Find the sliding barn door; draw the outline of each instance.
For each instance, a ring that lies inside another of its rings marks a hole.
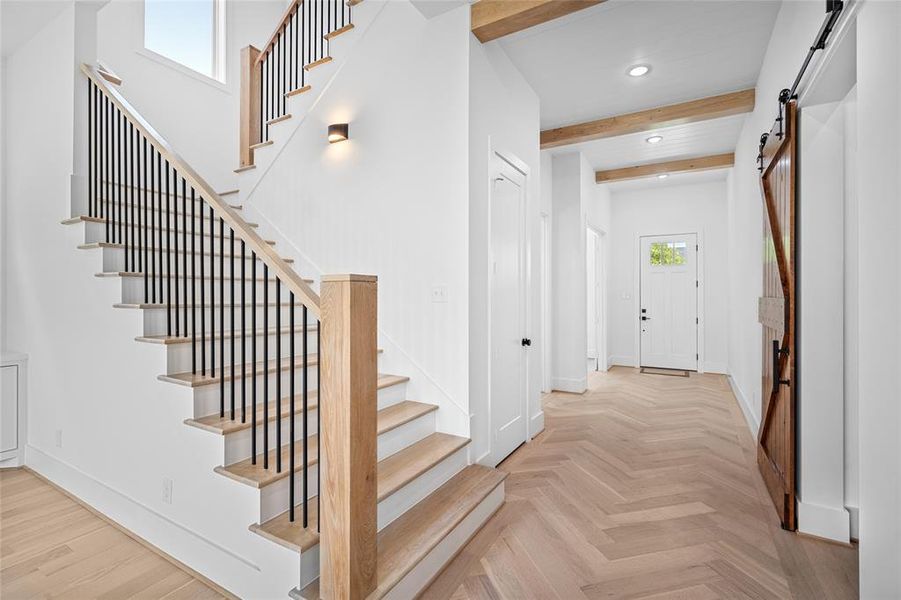
[[[795,384],[796,338],[795,333],[796,203],[797,109],[794,100],[783,105],[783,121],[777,121],[760,149],[761,188],[766,214],[763,232],[763,296],[759,301],[759,319],[762,325],[762,413],[763,417],[758,435],[758,465],[785,530],[796,530],[795,466],[796,462],[796,405]]]

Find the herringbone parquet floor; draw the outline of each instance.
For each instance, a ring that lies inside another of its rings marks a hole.
[[[608,374],[592,374],[588,394],[551,394],[545,397],[546,431],[513,454],[499,467],[509,472],[506,504],[425,592],[425,599],[646,599],[782,598],[841,599],[857,598],[857,550],[782,531],[756,468],[756,448],[724,376],[692,374],[690,378],[640,374],[635,369],[613,368]]]

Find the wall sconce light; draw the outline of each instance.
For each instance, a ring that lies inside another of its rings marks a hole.
[[[340,123],[338,124],[332,124],[328,126],[328,139],[329,143],[335,143],[348,140],[348,123]]]

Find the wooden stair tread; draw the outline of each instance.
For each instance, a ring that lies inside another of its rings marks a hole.
[[[235,174],[236,173],[240,173],[251,170],[256,168],[256,164],[249,164],[251,165],[247,165],[234,169]]]
[[[270,145],[274,144],[274,140],[269,140],[252,145],[249,147],[253,150],[259,149]]]
[[[126,309],[139,309],[143,310],[158,309],[166,309],[169,305],[165,302],[151,302],[149,303],[117,303],[113,304],[113,308]],[[241,306],[240,302],[232,303],[198,304],[187,304],[187,306],[182,302],[177,305],[180,310],[186,307],[187,309],[198,308],[208,309],[211,308],[229,308],[233,306],[239,310]],[[253,306],[260,307],[264,306],[263,301],[259,298],[255,305],[249,301],[244,304],[248,308]],[[281,304],[282,308],[289,309],[289,300],[282,300]],[[267,306],[272,307],[276,306],[276,301],[270,301]],[[173,309],[177,306],[174,300],[171,305]],[[296,304],[296,308],[300,308],[301,304]]]
[[[137,336],[134,341],[164,345],[184,344],[191,343],[192,338],[183,336],[156,335],[154,336]],[[223,337],[226,339],[231,339],[232,333],[229,329],[224,332],[218,331],[214,333],[209,332],[197,338],[207,341],[214,339],[218,340]],[[257,334],[258,338],[264,334],[270,335],[274,335],[279,331],[275,328],[271,327],[265,332],[258,330]],[[318,327],[314,324],[308,324],[307,331],[315,331]],[[290,327],[282,327],[281,333],[286,334],[290,333]],[[241,337],[240,332],[236,329],[237,338]],[[300,325],[296,325],[294,329],[299,329]],[[250,337],[249,334],[244,337]]]
[[[287,120],[292,118],[292,113],[288,113],[272,119],[266,122],[266,125],[273,125]]]
[[[308,84],[285,93],[284,95],[288,98],[305,93],[311,90],[311,86]]]
[[[348,24],[340,28],[325,34],[323,36],[324,39],[329,40],[333,39],[347,32],[351,31],[354,27],[353,23],[348,23]]]
[[[470,514],[482,502],[506,479],[506,473],[480,465],[469,465],[435,491],[387,526],[378,534],[377,577],[377,588],[368,596],[368,600],[382,598],[392,589]],[[309,600],[319,599],[319,580],[317,579],[299,592],[292,590],[291,597]]]
[[[228,413],[223,417],[215,414],[195,419],[187,419],[183,422],[188,425],[221,435],[225,435],[251,428],[253,423],[252,415],[247,416],[246,421],[242,423],[239,417],[232,421]],[[308,409],[313,410],[318,407],[318,389],[308,391]],[[382,389],[397,384],[391,376],[380,376],[377,388]],[[391,420],[395,416],[389,414],[384,417],[384,424],[380,415],[379,420],[379,429],[384,426],[386,431],[396,427]],[[288,418],[290,414],[290,398],[283,398],[281,402],[282,418]],[[428,409],[419,408],[420,412],[419,416],[437,408],[438,406],[409,401],[407,401]],[[269,401],[269,421],[276,421],[276,401]],[[258,402],[257,413],[257,424],[263,423],[264,415],[263,405]],[[302,395],[295,394],[295,408],[300,412],[302,405]]]
[[[117,249],[125,249],[125,245],[121,243],[103,242],[92,242],[78,245],[77,248],[81,250],[88,250],[104,248]],[[196,251],[194,254],[207,257],[211,256],[216,257],[221,257],[226,259],[233,258],[240,261],[241,257],[238,253],[233,255],[229,252],[219,255],[218,248],[214,248],[214,253]],[[160,248],[154,248],[142,246],[134,246],[134,249],[141,251],[146,250],[155,254],[160,254]],[[162,249],[163,254],[176,253],[174,245],[170,248],[166,248]],[[287,257],[281,257],[282,261],[290,264],[294,262],[294,259]],[[252,260],[252,253],[246,251],[244,260]],[[191,253],[186,251],[180,245],[177,254]],[[258,256],[257,260],[263,260]]]
[[[238,189],[234,189],[226,191],[222,192],[218,192],[220,197],[237,194],[241,191]]]
[[[255,488],[262,488],[289,476],[290,445],[290,439],[280,449],[282,457],[282,472],[276,472],[276,453],[279,449],[274,448],[269,451],[269,470],[263,468],[263,454],[257,455],[257,461],[254,465],[250,458],[228,466],[219,466],[215,468],[215,472]],[[311,435],[308,439],[308,465],[312,466],[318,462],[317,435]],[[295,471],[303,471],[303,443],[298,440],[295,444]],[[383,426],[381,415],[383,411],[379,411],[378,418],[378,434]],[[400,454],[406,452],[417,445],[415,444],[397,453]]]
[[[229,366],[223,369],[217,368],[215,376],[196,374],[189,372],[170,375],[159,375],[158,380],[189,387],[197,387],[219,383],[221,380],[230,381],[234,378],[241,378],[242,366],[247,376],[251,376],[255,373],[259,375],[266,373],[271,373],[275,372],[279,362],[274,359],[267,362],[247,363],[243,365],[235,364],[234,374]],[[307,357],[307,366],[314,366],[318,364],[318,355],[311,353]],[[304,357],[296,352],[294,363],[294,369],[303,367]],[[291,366],[291,358],[283,356],[281,360],[281,369],[287,371]],[[274,356],[275,349],[270,344],[270,351]],[[289,350],[283,346],[282,350],[283,355]],[[300,384],[300,377],[296,377],[298,387]],[[258,353],[262,353],[262,348],[258,347]],[[379,348],[378,353],[383,352]]]
[[[332,57],[328,56],[325,56],[311,63],[306,64],[303,68],[307,71],[309,71],[317,67],[328,63],[332,61]]]
[[[395,493],[408,483],[457,450],[467,445],[470,440],[463,437],[442,433],[434,433],[386,458],[378,463],[378,494],[377,498],[379,502]]]
[[[106,220],[102,217],[93,217],[84,215],[70,218],[59,221],[63,225],[71,225],[84,222],[105,224]],[[145,224],[141,228],[146,230],[183,233],[180,228],[159,227],[155,225],[149,226]],[[206,226],[203,233],[203,237],[210,237],[212,232],[212,237],[219,238],[217,227],[211,232]],[[198,227],[193,233],[188,232],[189,237],[200,236],[200,231]],[[111,226],[117,226],[121,222],[116,219],[110,219]],[[257,228],[259,225],[255,223],[251,223],[247,222],[246,224],[251,227]],[[181,225],[180,222],[175,225]],[[209,220],[207,216],[205,220]],[[124,227],[125,222],[122,221]]]
[[[303,552],[319,544],[319,534],[316,530],[318,517],[318,504],[317,497],[308,499],[308,528],[303,528],[302,507],[295,507],[295,521],[291,522],[287,511],[262,524],[253,524],[249,526],[249,530],[271,541],[296,552]]]
[[[192,216],[189,206],[186,214],[181,210],[181,196],[177,196],[171,195],[167,197],[172,200],[172,205],[175,210],[170,211],[168,206],[159,206],[149,202],[146,206],[148,212],[160,212],[170,214],[176,214],[180,216],[184,213],[188,217]],[[131,201],[130,199],[112,200],[102,198],[98,201],[103,204],[130,210],[134,206],[136,214],[140,208],[142,214],[145,207],[144,201],[139,203]],[[204,212],[208,219],[209,205],[204,202],[201,205],[201,200],[199,199],[194,201],[199,207],[195,209],[194,216],[201,216]],[[228,204],[232,209],[240,211],[243,210],[243,205],[237,204]],[[166,197],[164,192],[163,198],[165,201]],[[189,205],[189,201],[185,203]]]

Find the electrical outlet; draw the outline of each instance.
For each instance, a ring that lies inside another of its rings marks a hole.
[[[63,446],[63,431],[61,430],[56,430],[55,433],[55,444],[57,448],[62,448]]]
[[[166,504],[172,504],[173,482],[170,478],[164,478],[162,484],[162,502]]]
[[[431,298],[433,303],[448,303],[448,290],[446,285],[437,285],[432,287],[431,294]]]

